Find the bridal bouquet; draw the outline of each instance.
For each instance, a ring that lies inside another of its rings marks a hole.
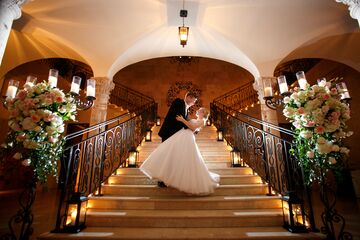
[[[285,107],[283,111],[284,116],[291,120],[292,124],[295,128],[295,136],[291,153],[296,156],[304,170],[306,184],[309,184],[314,181],[320,181],[325,175],[328,170],[334,170],[335,175],[340,176],[343,166],[344,168],[345,160],[349,154],[349,149],[344,146],[343,139],[352,135],[352,131],[347,131],[346,121],[350,119],[350,110],[348,105],[340,101],[341,95],[332,81],[328,82],[323,80],[316,85],[308,86],[305,90],[297,89],[289,96],[284,98]]]
[[[44,82],[33,85],[25,84],[24,89],[19,91],[14,99],[7,100],[7,105],[9,112],[9,117],[8,124],[10,128],[8,135],[7,143],[2,147],[17,149],[17,151],[13,156],[14,159],[21,161],[23,165],[32,167],[35,175],[39,181],[45,182],[48,175],[57,176],[57,161],[61,155],[64,142],[62,135],[64,131],[64,121],[69,120],[75,120],[76,107],[71,96],[65,95],[60,89],[50,87],[48,83]]]

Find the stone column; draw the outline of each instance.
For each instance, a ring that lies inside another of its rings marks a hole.
[[[26,4],[27,0],[1,0],[0,3],[0,64],[1,64],[4,53],[9,36],[12,26],[13,21],[21,17],[21,7],[25,2]]]
[[[360,26],[360,1],[358,0],[336,0],[336,2],[340,2],[346,5],[348,5],[349,10],[350,14],[351,17],[358,20],[359,28]]]
[[[264,96],[263,83],[265,80],[266,79],[270,79],[273,81],[271,82],[276,82],[276,78],[274,77],[259,77],[255,82],[253,86],[254,86],[254,88],[258,93],[258,95],[261,107],[261,112],[262,120],[273,124],[278,125],[277,111],[269,108],[267,107],[263,98]]]
[[[111,91],[114,89],[115,85],[112,80],[106,77],[95,77],[92,79],[95,79],[96,83],[96,93],[95,95],[96,99],[92,108],[90,120],[90,125],[94,125],[98,123],[102,122],[106,120],[107,112],[107,108],[110,96]]]

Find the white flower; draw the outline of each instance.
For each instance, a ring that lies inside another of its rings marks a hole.
[[[288,104],[290,101],[291,100],[290,97],[286,96],[285,98],[284,96],[283,102],[286,104]]]
[[[334,144],[333,146],[332,144],[332,151],[337,152],[341,149],[340,148],[338,145]]]
[[[24,119],[21,124],[25,130],[30,130],[36,127],[37,126],[30,117],[28,117]]]
[[[22,165],[25,166],[30,166],[31,162],[31,160],[30,159],[26,159],[22,161]]]
[[[300,136],[306,139],[308,139],[312,137],[313,135],[311,131],[301,131]]]
[[[354,132],[353,131],[349,131],[346,133],[346,137],[348,137],[352,136]]]

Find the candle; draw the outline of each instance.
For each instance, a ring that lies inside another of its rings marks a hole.
[[[87,97],[95,97],[95,80],[93,79],[88,79],[87,82]]]
[[[307,80],[304,78],[300,78],[298,81],[298,82],[300,89],[301,89],[305,90],[307,86]]]
[[[54,88],[56,88],[57,84],[57,77],[51,76],[49,76],[48,81],[49,85]]]
[[[33,76],[29,75],[30,76],[27,76],[26,82],[25,84],[30,87],[33,87],[35,84],[37,80],[37,78]]]
[[[15,86],[9,85],[6,92],[6,97],[11,99],[15,98],[17,91],[18,88]]]
[[[58,70],[54,69],[50,69],[49,72],[48,82],[51,87],[56,88],[57,86],[58,74]]]
[[[80,85],[76,83],[72,82],[70,92],[77,94],[79,94],[80,89]]]
[[[269,97],[273,96],[272,89],[271,87],[265,87],[264,90],[264,95],[265,97]]]
[[[129,165],[135,165],[135,157],[132,153],[129,157]]]
[[[279,85],[280,93],[282,94],[288,92],[288,85],[286,83],[282,83],[280,84]]]

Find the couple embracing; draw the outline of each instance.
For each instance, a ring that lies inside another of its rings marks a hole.
[[[140,167],[141,171],[150,178],[159,180],[158,185],[164,187],[169,186],[189,194],[200,195],[206,195],[212,193],[219,184],[220,176],[209,171],[197,146],[194,133],[199,131],[204,127],[209,115],[208,109],[202,107],[196,113],[197,119],[188,119],[188,111],[190,107],[194,105],[197,99],[195,93],[187,92],[184,99],[177,98],[173,102],[166,116],[158,135],[162,138],[162,142],[149,156]]]

